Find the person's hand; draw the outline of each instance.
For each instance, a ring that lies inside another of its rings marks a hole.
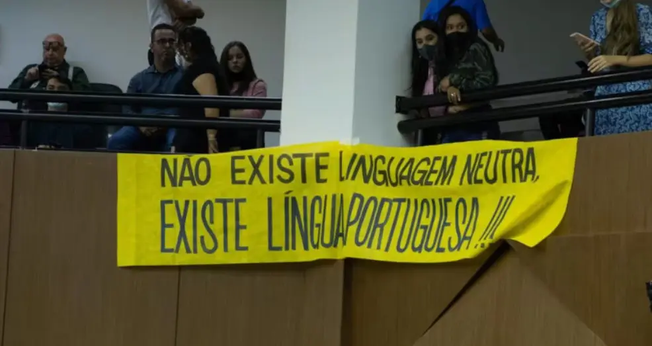
[[[608,68],[619,64],[621,56],[606,55],[602,55],[594,58],[589,62],[588,67],[588,71],[592,73],[596,73]]]
[[[139,127],[140,132],[147,137],[148,137],[156,133],[159,129],[160,128],[154,127]]]
[[[177,30],[175,31],[180,32],[184,29],[190,26],[195,25],[197,20],[194,18],[177,18],[173,21],[172,26]]]
[[[215,138],[209,138],[208,143],[209,143],[209,147],[208,150],[209,154],[218,153],[218,148],[217,139]]]
[[[598,47],[598,46],[597,42],[590,40],[576,39],[576,42],[580,48],[586,55],[590,55],[595,54]]]
[[[183,20],[179,19],[175,19],[172,25],[175,29],[178,32],[182,31],[186,26],[186,25]]]
[[[38,80],[40,76],[39,75],[39,71],[38,66],[36,66],[29,69],[24,77],[26,81],[30,82]]]
[[[446,92],[450,86],[450,80],[448,76],[445,76],[440,82],[439,87],[441,91]]]
[[[196,18],[200,19],[204,18],[205,13],[204,12],[202,8],[196,5],[190,5],[193,6],[193,10],[195,13]]]
[[[407,115],[413,118],[424,118],[426,113],[420,110],[413,109],[408,111]]]
[[[497,52],[503,52],[504,50],[505,45],[504,41],[500,38],[497,38],[493,43],[494,47]]]
[[[59,76],[59,73],[56,71],[52,69],[47,69],[43,71],[43,76],[46,80],[47,79],[54,77]]]
[[[453,106],[449,106],[447,109],[447,113],[451,114],[455,114],[460,112],[464,110],[465,110],[465,108],[461,106],[457,105]]]
[[[455,105],[461,102],[461,94],[459,89],[455,87],[451,86],[450,86],[447,91],[448,101]]]

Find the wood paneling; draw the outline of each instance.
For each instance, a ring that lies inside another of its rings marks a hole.
[[[182,268],[181,275],[177,345],[224,345],[245,346],[252,345],[285,346],[338,346],[340,341],[342,306],[343,261],[331,262],[322,262],[299,264],[187,267]]]
[[[14,184],[11,245],[9,266],[4,346],[46,345],[51,346],[146,346],[173,346],[176,318],[178,275],[178,268],[164,268],[118,269],[116,255],[116,160],[114,155],[104,154],[42,152],[17,151],[16,156],[16,178]]]
[[[579,146],[574,183],[566,215],[558,230],[536,249],[529,249],[519,245],[513,245],[522,260],[554,295],[608,345],[652,345],[652,318],[645,290],[645,282],[652,280],[652,133],[633,134],[582,139]]]
[[[48,152],[0,151],[0,309],[6,292],[3,346],[45,345],[86,346],[122,345],[191,346],[217,345],[352,346],[467,345],[508,346],[515,345],[652,346],[652,317],[643,284],[652,278],[652,132],[580,140],[575,179],[566,215],[557,231],[534,250],[511,242],[496,263],[490,260],[495,247],[473,260],[444,264],[401,264],[354,260],[290,264],[122,269],[116,267],[116,163],[114,155]]]
[[[344,346],[389,346],[410,345],[425,332],[481,267],[497,247],[489,249],[476,259],[447,264],[403,264],[353,260],[350,269],[351,284],[349,302],[350,323],[346,324]]]
[[[645,282],[652,279],[652,141],[652,133],[634,134],[583,139],[579,142],[575,179],[566,215],[557,231],[537,248],[532,249],[510,242],[514,250],[510,251],[486,272],[434,323],[439,311],[454,297],[483,262],[482,257],[470,262],[435,265],[406,265],[353,261],[351,298],[351,322],[344,326],[351,329],[348,346],[407,345],[549,345],[576,344],[581,345],[646,346],[652,344],[652,318],[645,290]],[[424,325],[430,330],[420,339]]]
[[[413,345],[418,346],[453,345],[460,346],[551,346],[563,345],[584,346],[606,346],[603,342],[579,319],[553,296],[540,281],[522,265],[514,251],[509,251],[494,264],[484,276],[480,278],[452,308],[421,338]]]
[[[15,151],[11,150],[0,150],[0,340],[2,340],[4,329],[4,318],[7,276],[8,253],[10,232],[12,196],[13,192],[14,162]]]

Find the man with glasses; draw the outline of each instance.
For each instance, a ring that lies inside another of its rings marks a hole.
[[[43,51],[42,56],[42,62],[39,64],[29,64],[22,70],[9,86],[10,89],[45,89],[49,79],[59,76],[67,79],[71,81],[73,90],[78,91],[86,91],[90,90],[90,86],[87,75],[82,68],[70,65],[65,59],[67,48],[63,37],[58,34],[50,34],[42,42]],[[17,104],[19,109],[35,111],[42,111],[47,109],[47,104],[44,102],[33,101],[13,100]],[[21,122],[11,123],[12,144],[16,145],[20,123]],[[0,123],[0,127],[4,126]]]
[[[175,62],[176,31],[172,25],[166,24],[159,24],[152,29],[151,34],[150,50],[153,57],[153,65],[135,75],[131,80],[128,87],[127,93],[152,94],[173,94],[176,86],[182,76],[183,71]],[[112,135],[108,143],[108,149],[120,151],[152,151],[157,152],[170,151],[175,130],[155,127],[143,127],[125,126]],[[174,116],[179,114],[178,108],[164,108],[144,106],[125,106],[124,113],[138,115]]]
[[[174,26],[177,31],[179,31],[186,26],[195,24],[197,20],[204,17],[204,12],[201,7],[195,5],[189,0],[147,0],[147,5],[150,28],[153,28],[160,24],[166,24]],[[151,66],[153,63],[153,56],[151,50],[148,53],[148,61]],[[179,59],[176,63],[180,64]]]

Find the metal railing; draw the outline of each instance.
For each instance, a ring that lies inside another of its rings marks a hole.
[[[398,123],[398,130],[402,133],[410,133],[433,127],[442,128],[458,125],[497,121],[504,121],[551,115],[561,112],[584,110],[586,115],[586,135],[593,135],[594,110],[599,109],[621,107],[652,103],[652,89],[633,93],[600,96],[584,100],[572,99],[501,108],[488,111],[463,113],[430,118],[420,118],[403,120]],[[652,67],[629,69],[592,75],[580,75],[505,85],[466,93],[463,96],[462,103],[487,103],[494,100],[556,92],[588,89],[603,85],[645,80],[652,80]],[[408,98],[397,96],[396,101],[396,113],[407,114],[411,111],[449,105],[447,97],[442,94]]]
[[[280,132],[280,121],[276,120],[253,119],[224,117],[211,119],[188,119],[171,116],[136,115],[116,113],[68,112],[32,111],[9,110],[0,110],[0,121],[21,121],[20,142],[20,147],[26,147],[26,130],[28,122],[47,122],[100,125],[147,126],[174,128],[198,128],[251,130],[257,133],[257,146],[262,148],[264,141],[264,133],[269,132]],[[77,103],[82,104],[96,103],[120,105],[136,105],[152,107],[173,107],[177,108],[192,107],[201,107],[231,109],[251,109],[280,110],[282,102],[281,98],[263,98],[216,96],[159,95],[149,94],[111,94],[84,92],[56,92],[41,90],[28,90],[0,89],[0,100],[16,102],[29,101]]]
[[[31,101],[85,103],[94,103],[128,105],[146,105],[150,107],[204,107],[217,108],[281,110],[282,98],[264,98],[221,96],[164,95],[150,94],[117,94],[82,92],[54,92],[43,90],[32,90],[0,89],[0,101]]]

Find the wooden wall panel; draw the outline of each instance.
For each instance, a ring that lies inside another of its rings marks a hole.
[[[652,206],[652,132],[588,138],[581,139],[579,142],[574,181],[566,215],[559,228],[552,236],[563,236],[567,235],[582,236],[615,233],[651,232]]]
[[[459,345],[548,345],[559,344],[648,346],[652,344],[652,318],[645,290],[645,282],[652,279],[652,145],[652,132],[582,139],[579,144],[575,178],[566,215],[557,231],[537,248],[532,249],[510,242],[515,251],[511,251],[487,272],[435,323],[435,319],[443,304],[456,295],[484,260],[480,259],[468,262],[434,265],[407,265],[353,261],[351,276],[351,323],[345,326],[351,329],[348,346],[385,345],[389,346],[454,344]],[[434,323],[427,336],[419,340],[421,327]]]
[[[118,269],[116,263],[116,160],[114,155],[105,154],[17,151],[12,216],[12,231],[9,266],[4,346],[46,345],[51,346],[174,346],[178,280],[178,268],[162,268]]]
[[[344,293],[350,295],[348,310],[349,323],[345,324],[343,346],[395,346],[412,345],[430,326],[474,275],[496,249],[494,246],[475,259],[447,264],[402,264],[355,260],[351,260],[350,271],[350,289]]]
[[[413,345],[422,346],[452,345],[459,346],[571,346],[606,346],[603,342],[576,316],[562,304],[555,297],[528,269],[523,266],[514,251],[509,251],[494,264],[439,321]]]
[[[186,267],[181,269],[178,336],[176,345],[191,345],[195,346],[214,345],[246,346],[253,345],[280,346],[339,346],[342,310],[343,261],[322,261],[314,263],[224,266]]]
[[[584,139],[580,141],[575,180],[567,213],[557,232],[534,250],[515,244],[455,301],[457,296],[493,254],[493,248],[474,260],[448,264],[416,265],[352,260],[291,264],[122,269],[116,268],[116,163],[113,155],[45,152],[20,152],[0,151],[0,299],[3,294],[5,275],[7,282],[3,346],[43,345],[90,346],[118,345],[195,346],[211,345],[332,346],[485,345],[489,346],[573,344],[587,346],[647,346],[652,344],[652,318],[643,284],[652,278],[652,133]],[[9,178],[15,171],[13,189]]]
[[[13,189],[14,167],[14,158],[15,152],[12,150],[0,150],[0,340],[2,340],[4,325],[5,299],[7,278],[7,266],[11,216],[11,209]]]
[[[565,218],[556,232],[536,249],[528,249],[519,245],[514,245],[522,259],[543,282],[546,287],[571,311],[575,314],[609,346],[616,345],[640,346],[652,344],[652,318],[645,290],[645,282],[652,280],[652,132],[591,138],[580,140],[574,185]]]

